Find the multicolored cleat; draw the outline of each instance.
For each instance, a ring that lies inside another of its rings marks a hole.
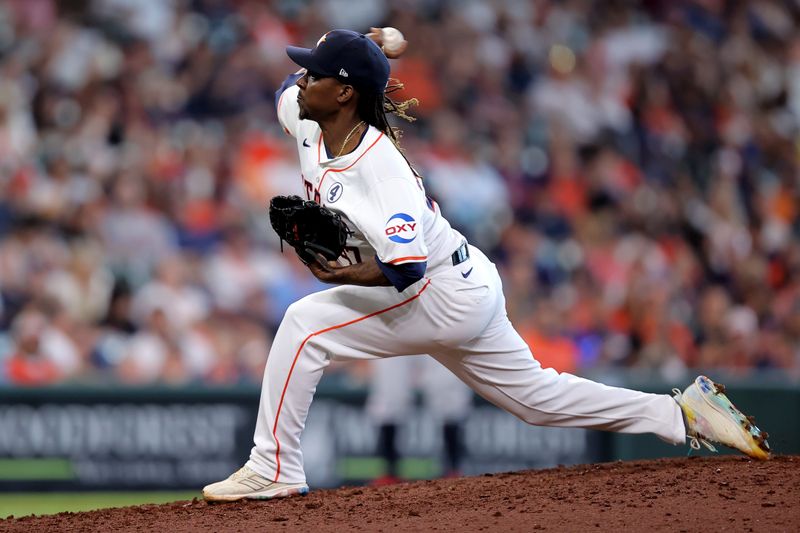
[[[679,389],[673,389],[675,400],[683,411],[687,429],[687,436],[693,449],[700,449],[701,444],[711,450],[716,451],[711,442],[719,443],[738,450],[753,458],[765,460],[770,458],[770,449],[767,442],[768,434],[760,430],[753,422],[752,417],[747,417],[732,404],[725,394],[725,386],[715,383],[705,376],[701,375],[681,393]]]

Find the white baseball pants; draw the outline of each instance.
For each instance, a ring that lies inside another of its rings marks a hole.
[[[456,267],[448,264],[432,269],[426,277],[399,294],[393,287],[340,286],[307,296],[290,306],[277,332],[266,365],[253,447],[247,466],[269,479],[289,483],[305,482],[300,437],[316,387],[326,366],[333,360],[381,358],[413,354],[430,354],[485,399],[533,425],[588,428],[630,433],[653,433],[665,441],[677,444],[685,442],[686,435],[680,408],[671,397],[608,386],[551,369],[543,369],[507,318],[500,278],[494,265],[476,248],[470,247],[471,258]],[[462,275],[472,269],[467,278]]]

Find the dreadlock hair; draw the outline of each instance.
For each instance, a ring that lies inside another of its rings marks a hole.
[[[389,124],[387,114],[393,114],[409,122],[417,120],[406,113],[409,108],[420,103],[416,97],[400,102],[392,100],[388,95],[401,89],[405,86],[396,79],[390,79],[386,89],[382,95],[370,92],[361,93],[358,103],[357,111],[360,118],[385,134],[399,149],[399,143],[402,133],[400,129]]]

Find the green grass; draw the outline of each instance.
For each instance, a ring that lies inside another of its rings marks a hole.
[[[0,459],[0,480],[69,480],[74,478],[74,474],[71,463],[68,459],[54,458],[39,458],[37,459]]]
[[[0,494],[0,519],[7,518],[10,514],[17,518],[31,514],[42,515],[70,511],[74,512],[151,503],[165,503],[180,500],[190,500],[194,497],[200,497],[199,491],[187,491],[183,492],[83,492],[61,493],[16,493]]]
[[[377,457],[353,457],[340,459],[337,467],[340,476],[345,480],[357,480],[374,479],[387,474],[387,465],[384,459]],[[398,475],[403,479],[412,480],[431,479],[441,475],[441,469],[436,459],[426,458],[410,458],[401,458],[398,463]]]

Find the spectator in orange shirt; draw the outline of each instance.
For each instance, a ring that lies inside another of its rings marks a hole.
[[[568,336],[561,331],[560,324],[566,323],[562,313],[550,299],[544,299],[537,304],[534,312],[528,323],[519,330],[521,335],[543,367],[548,368],[553,368],[559,372],[576,373],[578,365],[579,352],[576,343]]]
[[[34,386],[54,383],[63,377],[55,362],[51,360],[41,348],[40,339],[47,327],[47,319],[44,314],[36,310],[30,309],[19,314],[12,326],[13,347],[10,358],[6,362],[6,373],[8,380],[13,384]]]

